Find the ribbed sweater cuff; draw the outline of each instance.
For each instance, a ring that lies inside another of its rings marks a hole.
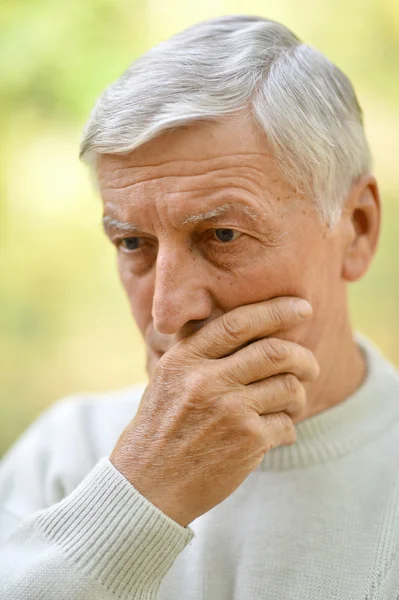
[[[47,538],[51,538],[77,566],[79,570],[98,581],[121,600],[132,598],[144,600],[155,599],[161,582],[177,557],[194,536],[193,530],[181,526],[167,516],[144,497],[118,472],[108,459],[102,459],[76,489],[62,501],[37,515],[33,523]]]

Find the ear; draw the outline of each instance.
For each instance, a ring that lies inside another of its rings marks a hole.
[[[347,281],[355,281],[362,277],[366,272],[376,251],[380,230],[381,206],[378,188],[375,177],[369,173],[360,177],[353,186],[345,203],[344,211],[349,229],[348,244],[344,255],[342,276]]]

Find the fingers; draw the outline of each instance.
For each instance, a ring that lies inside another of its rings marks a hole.
[[[239,307],[230,311],[208,323],[192,335],[179,342],[179,346],[187,352],[199,357],[214,359],[225,357],[252,340],[271,335],[280,330],[288,329],[297,325],[312,314],[312,308],[306,300],[290,297],[280,297],[268,301]]]
[[[319,367],[315,357],[311,351],[300,345],[290,341],[273,338],[268,338],[254,342],[230,356],[220,360],[220,374],[226,382],[245,385],[284,373],[291,373],[301,381],[311,381],[317,378],[319,371]]]
[[[279,412],[284,412],[295,422],[299,421],[304,413],[307,401],[306,394],[303,384],[291,373],[271,377],[265,380],[248,385],[243,389],[242,394],[245,395],[245,404],[259,415],[271,414]]]
[[[272,449],[282,445],[292,445],[296,440],[296,433],[294,425],[290,417],[284,412],[279,412],[277,413],[264,415],[259,417],[258,423],[261,442],[260,446],[262,453],[265,453]]]

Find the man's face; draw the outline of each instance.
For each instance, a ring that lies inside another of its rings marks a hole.
[[[346,309],[344,281],[341,274],[344,246],[339,224],[331,232],[321,222],[310,199],[296,193],[282,178],[262,132],[247,118],[240,116],[219,123],[196,124],[166,133],[124,157],[105,155],[99,156],[98,173],[104,208],[106,232],[117,248],[120,276],[129,298],[133,315],[147,344],[147,365],[150,376],[159,357],[176,343],[211,320],[236,307],[280,296],[297,296],[310,300],[315,316],[284,336],[301,343],[317,353],[319,342],[339,327]]]

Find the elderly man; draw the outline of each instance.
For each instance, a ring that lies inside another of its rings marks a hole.
[[[280,600],[398,600],[399,590],[399,374],[369,341],[352,333],[347,307],[347,284],[364,276],[375,252],[379,231],[380,201],[362,125],[361,111],[348,78],[323,55],[301,42],[281,24],[259,18],[242,16],[215,19],[195,26],[159,45],[134,63],[98,100],[85,130],[81,154],[96,172],[104,205],[104,229],[117,251],[120,276],[148,351],[149,384],[102,396],[75,397],[57,404],[34,423],[5,458],[0,475],[2,545],[0,575],[1,597],[10,600],[41,599]]]

